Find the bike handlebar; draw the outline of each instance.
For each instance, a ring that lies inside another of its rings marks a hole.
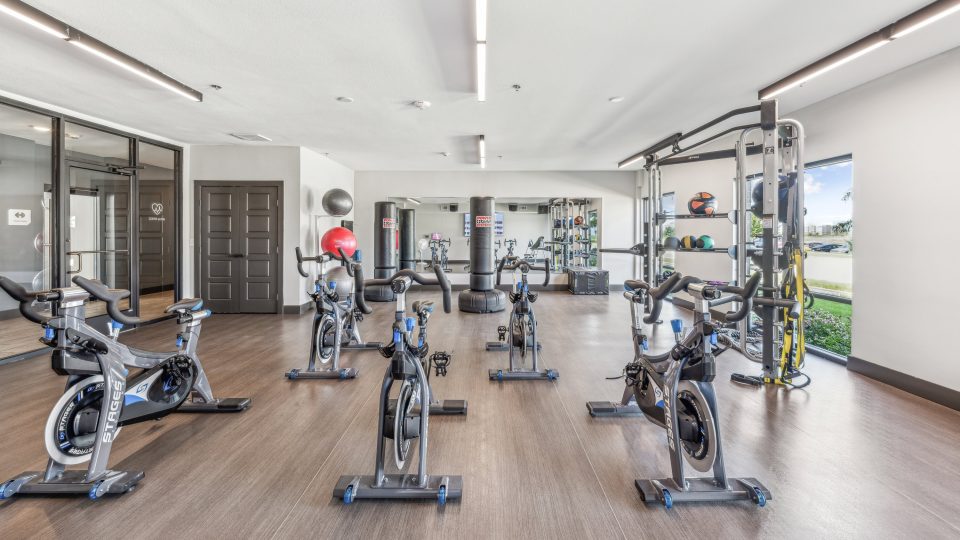
[[[365,286],[382,286],[391,285],[396,280],[405,277],[421,285],[439,285],[443,294],[443,304],[445,313],[450,313],[452,304],[450,283],[445,274],[438,261],[435,258],[433,268],[437,279],[429,279],[411,269],[404,269],[400,270],[388,278],[379,278],[365,281]]]
[[[740,310],[727,312],[724,316],[724,322],[736,322],[742,320],[749,314],[752,309],[752,304],[756,299],[754,298],[759,288],[761,279],[761,272],[755,272],[742,288],[732,285],[720,286],[719,290],[725,293],[730,293],[731,296],[723,298],[717,305],[733,301],[737,301],[741,302]]]
[[[7,277],[0,275],[0,287],[12,298],[19,303],[19,311],[29,321],[39,324],[46,324],[50,319],[34,309],[33,304],[38,298],[49,293],[51,291],[29,292],[20,285]]]
[[[320,255],[311,257],[304,257],[300,248],[295,246],[295,251],[298,263],[297,264],[298,272],[304,277],[309,277],[308,273],[303,269],[303,262],[315,262],[321,264],[334,260],[340,261],[346,269],[349,276],[355,279],[355,302],[364,314],[369,314],[374,311],[367,305],[363,294],[364,290],[364,283],[362,265],[347,256],[341,247],[336,248],[339,255],[330,252],[326,252]]]
[[[747,282],[743,288],[731,285],[719,286],[704,284],[694,292],[709,302],[711,306],[721,305],[735,301],[741,302],[741,306],[738,310],[727,312],[723,317],[724,322],[736,322],[746,317],[752,309],[754,298],[760,285],[761,275],[758,271]],[[670,293],[682,291],[690,293],[690,286],[703,283],[700,279],[692,276],[683,276],[679,273],[673,273],[659,287],[651,288],[647,282],[636,280],[628,280],[624,282],[625,291],[624,296],[635,302],[640,296],[635,293],[643,290],[652,300],[650,311],[643,319],[646,324],[653,324],[658,318],[662,308],[662,300]],[[726,292],[728,296],[721,296]],[[765,299],[755,299],[759,301]]]
[[[682,274],[675,272],[668,277],[660,286],[653,288],[646,282],[639,280],[628,280],[624,282],[624,286],[627,290],[624,295],[633,301],[638,297],[635,293],[638,291],[645,291],[653,302],[650,309],[650,313],[646,315],[643,319],[645,323],[650,324],[654,323],[659,317],[662,307],[662,300],[670,293],[674,291],[677,285],[683,278]]]
[[[536,266],[530,261],[521,257],[513,256],[505,256],[500,261],[497,267],[497,279],[496,283],[499,287],[501,283],[501,274],[503,270],[508,270],[512,271],[519,268],[523,274],[527,274],[532,270],[545,272],[544,282],[541,285],[545,287],[549,285],[550,277],[550,272],[547,265]],[[507,264],[508,259],[512,262]]]
[[[105,284],[98,280],[90,279],[78,275],[73,277],[73,283],[85,290],[92,296],[102,301],[106,304],[107,312],[114,321],[127,325],[135,325],[141,322],[140,318],[124,314],[119,306],[119,302],[124,299],[128,298],[131,294],[129,290],[121,289],[111,289]]]
[[[354,270],[353,265],[358,264],[345,254],[341,247],[337,248],[338,255],[331,252],[326,252],[320,255],[309,257],[304,257],[300,248],[295,246],[295,250],[297,261],[297,269],[301,276],[306,277],[310,276],[303,268],[303,263],[308,262],[314,262],[319,264],[323,264],[330,261],[335,260],[341,261],[347,269],[348,275],[354,278]]]

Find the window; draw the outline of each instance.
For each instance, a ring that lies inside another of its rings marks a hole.
[[[850,155],[809,164],[805,170],[805,248],[807,255],[804,266],[805,282],[815,297],[814,306],[806,313],[807,343],[842,356],[849,355],[851,346],[851,323],[853,292],[852,271],[854,257],[853,224],[852,206],[853,202],[853,164]]]

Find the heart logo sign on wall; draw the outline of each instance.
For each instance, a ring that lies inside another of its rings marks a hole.
[[[163,210],[163,205],[158,202],[154,202],[156,203],[152,203],[151,207],[154,214],[158,216],[162,214]]]

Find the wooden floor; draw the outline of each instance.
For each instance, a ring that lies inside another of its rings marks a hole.
[[[200,351],[215,391],[222,396],[252,396],[253,408],[238,416],[173,415],[158,421],[123,428],[110,462],[115,469],[143,469],[147,475],[135,492],[107,500],[22,498],[0,503],[1,537],[140,538],[442,538],[958,538],[960,529],[960,414],[816,359],[809,360],[813,384],[802,391],[742,388],[727,381],[731,371],[756,371],[756,366],[732,351],[720,357],[717,381],[728,474],[758,477],[775,496],[762,510],[751,503],[680,505],[671,510],[643,505],[634,486],[634,479],[669,475],[664,432],[643,418],[591,419],[585,401],[620,398],[623,382],[610,380],[631,357],[627,304],[618,296],[576,297],[561,293],[544,293],[536,305],[545,358],[560,374],[559,382],[489,382],[486,370],[506,365],[506,354],[482,351],[506,315],[437,314],[431,322],[433,350],[448,349],[454,356],[447,379],[434,379],[438,397],[469,399],[469,416],[431,418],[429,471],[464,476],[464,498],[439,510],[435,503],[360,501],[347,507],[330,495],[340,474],[372,474],[374,460],[377,395],[386,360],[374,352],[348,352],[345,364],[360,367],[360,378],[349,381],[287,381],[283,371],[305,365],[311,316],[215,316],[206,322]],[[0,479],[43,467],[46,461],[40,430],[64,383],[41,358],[0,367]],[[141,347],[168,348],[174,344],[174,326],[169,321],[124,335],[123,340]],[[392,305],[382,304],[361,325],[367,339],[386,338]],[[667,324],[652,339],[661,349],[673,341]]]

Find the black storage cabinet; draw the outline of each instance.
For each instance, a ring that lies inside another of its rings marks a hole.
[[[605,295],[609,294],[609,275],[607,271],[602,269],[595,269],[579,267],[568,267],[568,289],[572,294],[579,295]]]

